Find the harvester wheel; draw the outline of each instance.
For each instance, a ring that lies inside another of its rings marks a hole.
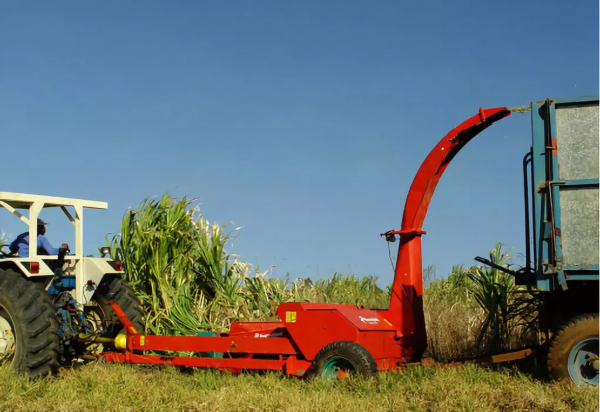
[[[312,376],[319,376],[326,379],[342,379],[348,375],[358,375],[364,377],[369,377],[377,374],[377,365],[372,355],[362,346],[356,342],[348,341],[338,341],[328,345],[321,349],[315,358],[312,368]]]
[[[58,333],[58,322],[53,304],[48,294],[34,283],[25,279],[19,274],[11,270],[0,270],[0,364],[9,364],[13,370],[25,374],[31,378],[35,378],[53,374],[58,370],[59,349],[60,341]]]
[[[133,289],[127,282],[116,276],[105,276],[98,286],[93,298],[102,312],[100,316],[107,327],[102,334],[105,337],[109,337],[113,338],[123,331],[123,325],[119,322],[117,317],[109,303],[112,300],[118,304],[140,333],[144,333],[143,313],[140,302]]]
[[[577,386],[598,385],[599,381],[599,314],[585,314],[574,317],[557,330],[551,341],[548,353],[548,371],[551,377],[556,380],[569,379]]]

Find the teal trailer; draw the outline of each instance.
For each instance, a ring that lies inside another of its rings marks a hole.
[[[588,384],[598,385],[599,237],[599,117],[598,96],[573,98],[551,99],[531,103],[532,133],[532,149],[524,158],[526,234],[526,268],[517,275],[517,282],[532,287],[541,298],[540,320],[549,337],[546,347],[548,371],[555,378],[569,378],[579,385]]]

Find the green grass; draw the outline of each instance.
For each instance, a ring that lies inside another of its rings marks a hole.
[[[125,365],[91,364],[75,370],[65,370],[57,377],[33,382],[15,375],[6,368],[0,368],[0,410],[14,409],[25,410],[219,410],[360,410],[465,411],[512,410],[567,410],[588,411],[598,410],[598,389],[583,390],[558,383],[542,383],[516,371],[507,369],[493,371],[474,366],[441,368],[437,367],[419,367],[400,373],[382,374],[378,380],[350,379],[342,382],[312,381],[286,377],[277,373],[260,376],[222,374],[218,372],[201,370],[183,371],[173,368],[140,367]]]

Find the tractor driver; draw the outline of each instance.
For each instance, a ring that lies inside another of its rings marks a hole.
[[[41,219],[37,219],[38,226],[37,229],[38,236],[37,241],[38,254],[43,255],[58,255],[59,251],[59,248],[53,248],[45,236],[46,231],[45,226],[48,224]],[[9,248],[11,253],[18,253],[19,257],[29,257],[29,232],[24,232],[17,237],[10,245]],[[69,249],[67,244],[63,242],[62,247],[68,249]]]

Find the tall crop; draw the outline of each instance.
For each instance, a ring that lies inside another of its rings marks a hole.
[[[439,359],[449,359],[473,357],[488,353],[497,353],[502,351],[533,345],[537,340],[536,329],[537,299],[522,287],[516,285],[512,276],[494,268],[454,266],[447,278],[432,282],[424,292],[424,303],[430,354]],[[502,245],[498,244],[489,253],[491,261],[502,266],[510,266],[512,259],[508,252],[502,251]]]
[[[486,342],[488,352],[496,352],[511,349],[512,341],[518,333],[525,335],[520,340],[526,339],[534,322],[537,308],[535,297],[526,292],[524,287],[516,285],[513,276],[491,267],[474,267],[468,272],[469,282],[468,287],[477,303],[484,313],[484,318],[477,341],[478,347]],[[507,252],[503,252],[501,245],[497,244],[495,248],[489,253],[490,261],[498,265],[508,267],[512,259]]]
[[[223,228],[204,219],[197,208],[189,208],[191,202],[186,199],[176,200],[165,194],[161,199],[145,199],[137,209],[129,210],[122,220],[120,236],[116,236],[110,241],[113,257],[122,260],[127,278],[137,292],[147,312],[147,327],[155,333],[190,334],[208,326],[201,319],[193,315],[198,302],[205,298],[225,297],[230,301],[236,299],[234,284],[238,278],[235,273],[246,269],[224,253],[224,247],[229,235],[223,233]]]
[[[275,312],[279,303],[289,301],[324,302],[359,304],[373,306],[387,306],[388,294],[377,287],[375,278],[334,275],[332,279],[320,280],[313,282],[309,279],[279,279],[267,277],[269,271],[261,272],[254,269],[252,265],[227,253],[225,248],[232,233],[225,233],[223,226],[210,223],[204,218],[197,207],[190,207],[192,202],[186,199],[176,200],[166,195],[159,199],[145,199],[138,208],[129,210],[122,219],[121,233],[109,241],[113,258],[122,260],[127,279],[139,295],[147,315],[146,326],[152,333],[193,334],[202,329],[225,330],[233,320],[260,320],[275,319]]]

